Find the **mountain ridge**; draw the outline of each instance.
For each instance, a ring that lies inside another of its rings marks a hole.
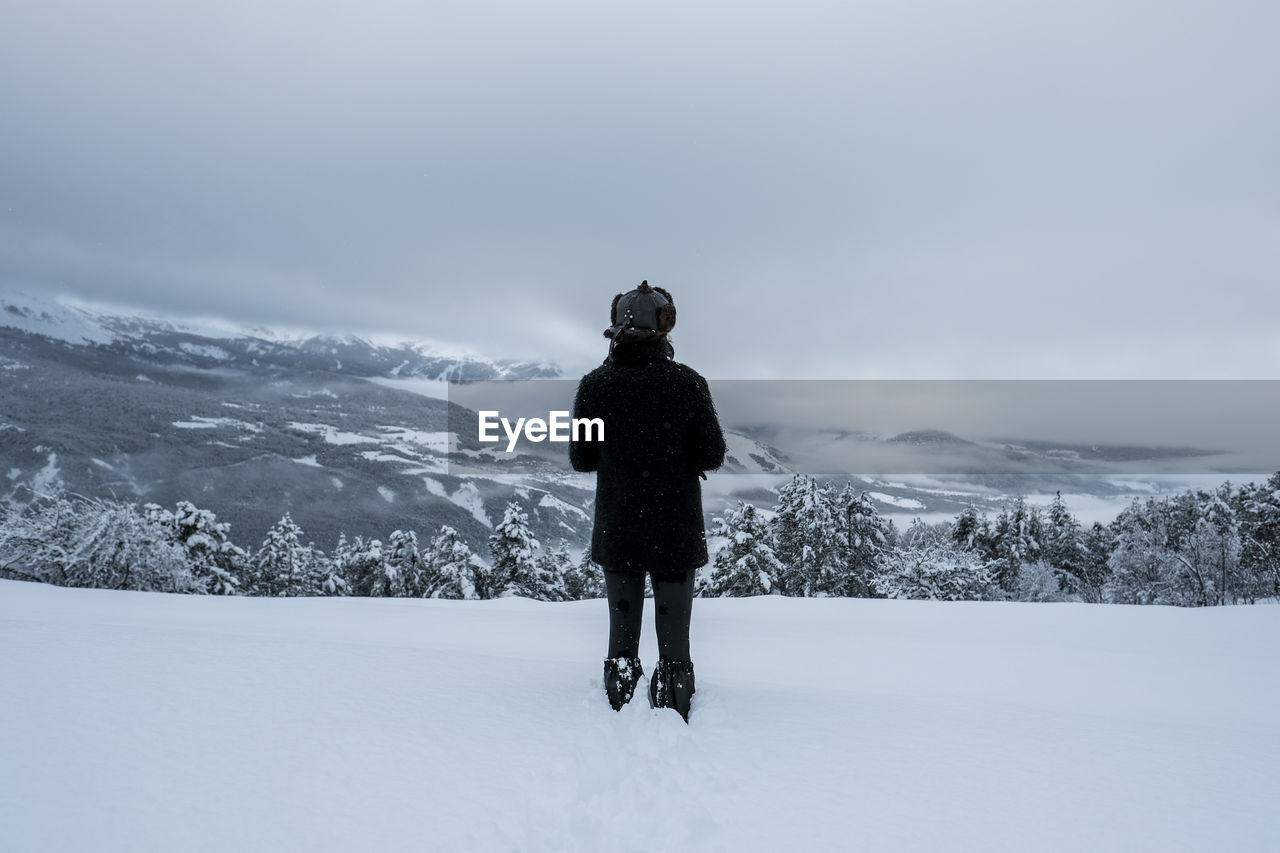
[[[96,346],[137,356],[151,362],[197,366],[273,366],[321,370],[352,376],[414,378],[451,382],[491,379],[534,379],[563,377],[563,371],[555,362],[507,358],[489,358],[444,346],[433,341],[383,333],[335,333],[244,324],[214,318],[123,312],[131,310],[91,303],[64,295],[38,295],[11,287],[0,287],[0,327],[13,328],[76,346]]]

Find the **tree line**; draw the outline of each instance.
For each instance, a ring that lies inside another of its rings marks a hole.
[[[953,519],[929,524],[918,518],[902,531],[878,512],[866,492],[799,474],[779,489],[777,503],[767,510],[741,500],[712,522],[714,558],[699,575],[697,591],[703,597],[766,595],[972,600],[1071,601],[1208,606],[1280,598],[1280,471],[1261,485],[1250,484],[1133,500],[1110,524],[1082,525],[1059,495],[1043,510],[1019,496],[1012,499],[993,517],[970,506]],[[0,577],[69,586],[230,595],[285,596],[343,595],[475,599],[521,596],[550,602],[601,597],[604,576],[587,551],[575,561],[564,543],[547,549],[531,533],[527,514],[518,502],[510,502],[488,540],[488,561],[476,554],[453,527],[443,526],[424,543],[413,530],[394,530],[387,539],[342,536],[331,554],[318,549],[286,512],[255,551],[243,549],[230,539],[230,525],[185,500],[173,508],[62,494],[41,496],[26,505],[0,505]]]
[[[230,539],[230,524],[218,521],[215,513],[183,500],[171,511],[151,502],[141,506],[118,500],[59,494],[41,496],[24,506],[0,506],[0,577],[69,586],[221,595],[298,596],[345,595],[463,599],[519,596],[556,601],[602,595],[603,576],[587,555],[575,565],[565,545],[545,552],[530,531],[527,515],[517,503],[508,503],[503,520],[489,537],[490,563],[480,558],[453,527],[445,525],[427,543],[420,543],[416,530],[394,530],[386,540],[342,535],[330,554],[306,540],[304,530],[287,513],[270,528],[257,550],[245,550]]]
[[[1009,500],[994,518],[970,505],[953,520],[930,524],[916,518],[904,532],[877,513],[866,493],[799,474],[780,490],[776,507],[769,513],[742,501],[714,522],[713,533],[724,541],[699,585],[703,596],[764,595],[874,597],[949,600],[1071,601],[1198,606],[1249,603],[1280,597],[1280,476],[1278,472],[1261,485],[1224,483],[1215,490],[1192,489],[1167,497],[1136,498],[1110,523],[1085,526],[1067,509],[1060,491],[1044,511],[1020,496]]]

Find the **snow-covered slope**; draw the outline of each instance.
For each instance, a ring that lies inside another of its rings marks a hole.
[[[598,686],[606,616],[602,601],[549,604],[518,600],[471,602],[346,599],[227,599],[68,589],[0,581],[0,818],[7,850],[523,850],[587,851],[970,850],[1280,850],[1277,709],[1280,705],[1280,607],[1171,609],[1076,605],[964,604],[827,599],[698,600],[692,637],[699,685],[690,725],[637,699],[619,715],[609,710]],[[651,670],[656,647],[647,633],[641,653]]]
[[[155,363],[209,367],[261,368],[266,366],[300,368],[364,377],[422,378],[438,381],[460,381],[472,379],[534,379],[560,376],[560,367],[548,361],[490,358],[474,351],[429,340],[412,340],[388,334],[326,334],[317,331],[246,324],[214,317],[179,317],[96,303],[60,293],[49,293],[0,284],[0,326],[37,334],[75,346],[99,345],[116,354]]]
[[[74,344],[111,343],[117,336],[89,313],[48,295],[10,287],[0,288],[0,325],[42,335]]]

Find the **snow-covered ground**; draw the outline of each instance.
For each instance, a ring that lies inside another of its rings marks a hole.
[[[699,684],[690,725],[638,698],[620,714],[610,711],[598,686],[606,618],[603,602],[239,599],[68,589],[0,580],[0,822],[5,850],[431,850],[680,851],[713,850],[1280,850],[1279,606],[1187,610],[1111,606],[758,598],[696,602],[693,642]],[[648,624],[642,658],[651,670],[656,647]]]

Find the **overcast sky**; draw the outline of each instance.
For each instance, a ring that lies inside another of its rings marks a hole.
[[[919,0],[807,3],[544,3],[227,0],[100,3],[17,0],[0,14],[0,277],[136,307],[348,332],[379,331],[465,343],[485,352],[556,360],[574,370],[603,358],[609,299],[645,279],[674,293],[677,356],[712,377],[909,378],[1280,377],[1280,6],[1269,0],[1083,0],[1067,3]]]

